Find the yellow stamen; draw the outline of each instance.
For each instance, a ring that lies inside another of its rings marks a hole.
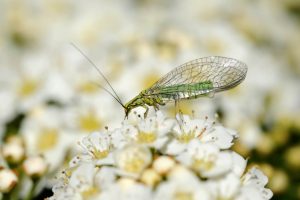
[[[100,191],[100,189],[96,187],[92,186],[88,188],[81,192],[81,194],[83,198],[84,199],[88,199],[93,197],[99,193]]]
[[[143,132],[139,132],[138,136],[137,134],[137,139],[139,143],[150,143],[154,142],[157,138],[156,134],[152,133]]]
[[[89,112],[88,114],[80,116],[79,123],[81,129],[85,131],[90,132],[97,130],[99,130],[102,126],[101,122],[100,121],[97,117],[93,112]]]
[[[42,152],[52,149],[57,144],[58,140],[58,131],[55,129],[44,129],[41,134],[40,133],[37,142],[37,146],[38,150]]]
[[[211,169],[214,165],[214,161],[210,160],[198,159],[194,159],[193,161],[192,168],[196,169],[197,170],[206,170],[206,171]]]
[[[94,93],[98,91],[99,87],[97,85],[90,82],[87,82],[79,86],[79,90],[82,92],[89,93]]]
[[[191,141],[191,140],[195,138],[195,134],[194,131],[191,131],[187,133],[183,133],[177,136],[177,140],[182,143],[187,143]]]
[[[193,193],[189,192],[180,191],[176,192],[174,196],[174,200],[194,200],[194,196]]]
[[[22,97],[26,97],[31,95],[32,94],[36,91],[38,87],[38,83],[37,82],[33,80],[25,79],[22,84],[19,90],[19,92]]]
[[[132,158],[132,159],[127,161],[124,166],[124,170],[129,171],[127,172],[137,173],[141,171],[144,166],[144,160],[139,158]]]
[[[107,157],[108,153],[109,155],[109,150],[102,150],[104,151],[96,150],[96,149],[92,152],[94,156],[96,159],[102,159],[106,157]]]

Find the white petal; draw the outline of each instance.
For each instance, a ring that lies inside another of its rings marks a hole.
[[[232,157],[230,153],[228,152],[221,152],[217,155],[217,159],[214,164],[214,165],[211,169],[207,170],[201,171],[201,175],[204,177],[215,177],[223,174],[227,172],[231,169],[232,163]]]
[[[217,145],[220,149],[226,149],[230,148],[233,144],[232,142],[234,138],[228,131],[227,129],[221,126],[214,126],[214,127],[212,130],[212,131],[205,132],[205,133],[201,139],[201,141],[206,142],[212,142]]]
[[[232,162],[233,160],[232,167],[232,172],[234,173],[240,177],[241,177],[245,170],[247,163],[247,161],[241,156],[235,152],[232,152]]]

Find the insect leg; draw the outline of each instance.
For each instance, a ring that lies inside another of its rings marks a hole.
[[[175,99],[175,117],[178,113],[179,114],[181,119],[183,114],[182,111],[180,109],[179,104],[179,100],[177,99]]]
[[[177,99],[175,99],[175,118],[179,110],[179,104]]]
[[[157,104],[156,104],[153,105],[156,112],[157,110],[158,112],[159,108],[158,104]]]
[[[144,114],[144,118],[146,118],[149,110],[148,106],[144,105],[141,106],[146,109],[145,113]]]

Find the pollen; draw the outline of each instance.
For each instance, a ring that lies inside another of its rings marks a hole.
[[[97,85],[90,82],[85,82],[87,83],[84,83],[79,86],[79,90],[82,92],[86,93],[90,93],[91,94],[97,92],[99,88]]]
[[[139,145],[137,146],[128,146],[126,147],[116,155],[117,166],[118,164],[119,168],[129,173],[132,173],[137,174],[143,171],[150,163],[152,158],[151,157],[151,153],[149,149]]]
[[[189,192],[179,191],[175,193],[174,196],[174,200],[194,200],[194,196],[193,193]]]
[[[92,132],[92,131],[100,129],[102,126],[102,125],[99,119],[93,112],[90,112],[84,115],[80,116],[79,120],[79,124],[81,129],[88,132]]]
[[[191,141],[191,140],[195,138],[195,134],[194,131],[190,131],[186,133],[183,133],[177,136],[177,140],[182,143],[187,143]]]
[[[102,151],[95,149],[94,150],[90,152],[94,155],[95,159],[102,159],[106,157],[107,157],[108,153],[109,155],[109,150],[104,150]]]
[[[194,159],[193,161],[192,168],[196,169],[197,170],[204,170],[206,171],[212,169],[214,165],[214,161],[210,160],[202,159]]]
[[[81,194],[84,200],[85,199],[90,199],[90,198],[95,196],[100,193],[100,189],[96,187],[91,186],[91,187],[88,188],[81,192]]]
[[[53,148],[58,142],[58,131],[55,129],[44,129],[39,135],[37,142],[37,149],[41,151],[41,152],[49,150]]]
[[[137,139],[138,143],[142,143],[143,144],[147,143],[148,144],[153,142],[157,139],[157,135],[153,133],[143,132],[139,132],[138,136],[137,134]]]
[[[145,164],[144,160],[140,158],[136,157],[138,158],[133,158],[127,161],[124,166],[124,170],[128,172],[137,173],[138,173],[144,168]]]
[[[19,94],[23,97],[27,97],[31,95],[37,90],[38,86],[38,85],[37,81],[31,80],[29,79],[25,79],[22,84],[20,88],[19,89]]]

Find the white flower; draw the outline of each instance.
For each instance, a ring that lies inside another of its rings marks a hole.
[[[231,153],[226,151],[221,151],[217,146],[208,143],[206,144],[201,143],[200,141],[194,140],[188,146],[186,151],[178,155],[177,159],[184,164],[190,167],[199,172],[201,177],[212,177],[219,176],[229,171],[232,165],[232,157]]]
[[[205,126],[204,123],[206,122],[196,119],[194,120],[189,118],[189,116],[185,115],[181,116],[177,115],[178,120],[179,120],[174,127],[172,133],[172,139],[171,141],[166,148],[165,152],[168,154],[172,155],[176,155],[180,153],[185,150],[188,143],[195,139],[199,139],[198,136],[202,134],[205,130]]]
[[[103,112],[103,110],[99,109],[99,105],[93,105],[90,103],[81,102],[77,102],[73,105],[68,107],[65,112],[64,117],[65,122],[66,120],[66,124],[67,128],[79,134],[88,134],[94,131],[98,131],[99,130],[104,126],[103,124],[105,123],[104,119],[107,118],[106,113],[108,112]]]
[[[135,144],[131,144],[121,149],[118,149],[115,153],[115,160],[117,167],[121,170],[120,173],[128,174],[129,175],[136,176],[140,174],[151,162],[152,160],[152,156],[150,151],[147,147],[140,145]]]
[[[269,199],[271,198],[273,194],[271,190],[266,188],[264,188],[268,181],[268,178],[259,170],[255,168],[251,168],[242,178],[242,183],[243,185],[241,194],[239,195],[237,199],[240,200],[244,199],[248,199],[249,195],[252,195],[253,198],[258,199],[263,199],[261,200]]]
[[[211,143],[217,146],[221,149],[226,149],[232,146],[233,139],[237,137],[237,133],[233,130],[227,129],[220,125],[216,125],[214,121],[209,121],[207,117],[205,120],[196,119],[192,119],[186,115],[181,116],[177,115],[178,119],[178,123],[175,126],[173,130],[173,139],[167,147],[165,152],[172,155],[176,155],[185,150],[187,145],[194,140],[199,140],[204,143]]]
[[[93,164],[89,163],[88,164],[84,164],[80,166],[74,171],[73,171],[71,176],[69,180],[69,186],[76,188],[77,192],[83,193],[88,191],[92,191],[94,186],[94,177],[96,173],[97,170]]]
[[[208,181],[207,185],[211,195],[213,196],[213,199],[235,199],[236,195],[239,194],[239,191],[241,187],[241,183],[240,178],[239,176],[233,173],[229,173],[224,176],[224,177],[213,179]]]
[[[117,179],[117,175],[116,170],[115,168],[111,167],[102,166],[99,170],[95,176],[95,184],[103,191],[109,188],[112,184],[116,183]]]
[[[125,146],[134,141],[134,136],[138,134],[138,129],[134,126],[129,124],[125,124],[111,132],[112,142],[114,147],[118,149],[125,147]]]
[[[81,154],[73,158],[71,162],[70,163],[71,166],[78,165],[80,161],[81,162],[87,162],[89,161],[99,165],[104,164],[113,164],[114,162],[112,154],[112,149],[113,147],[110,135],[106,132],[94,132],[89,135],[83,138],[79,143],[83,150]]]
[[[16,113],[16,94],[12,91],[8,89],[2,88],[4,86],[0,87],[0,97],[1,101],[0,108],[0,126],[4,126],[5,124],[6,123],[13,118]],[[0,138],[2,138],[1,133],[0,131]],[[1,70],[0,73],[2,73]]]
[[[145,119],[140,117],[137,114],[136,118],[138,123],[135,126],[137,130],[138,131],[133,131],[129,132],[128,136],[132,138],[133,141],[140,144],[144,144],[150,147],[155,147],[155,149],[159,149],[163,147],[168,140],[169,139],[168,135],[175,122],[175,121],[171,119],[167,119],[162,113],[163,112],[158,111],[154,116],[150,116]]]
[[[242,156],[237,153],[233,151],[231,152],[232,160],[231,172],[235,174],[240,177],[242,176],[246,168],[247,163],[247,159],[246,161]]]
[[[103,189],[114,182],[115,179],[114,172],[108,168],[104,168],[100,169],[96,168],[93,163],[82,163],[80,166],[66,170],[60,178],[61,182],[53,187],[54,196],[50,198],[58,200],[63,199],[98,199],[100,196]]]
[[[74,95],[74,88],[67,82],[65,77],[66,75],[60,70],[61,71],[56,70],[58,71],[49,71],[52,73],[48,73],[47,78],[46,76],[45,82],[43,88],[40,93],[43,97],[45,101],[50,100],[54,100],[60,103],[64,104],[69,103]]]
[[[83,153],[75,157],[69,165],[71,167],[65,171],[64,175],[53,189],[54,194],[53,199],[86,199],[115,200],[168,199],[239,199],[252,198],[251,192],[259,199],[268,199],[272,196],[270,191],[264,187],[268,179],[260,172],[253,170],[243,176],[247,161],[238,154],[228,149],[232,144],[232,140],[236,137],[235,132],[214,123],[205,123],[208,121],[194,120],[187,120],[186,124],[181,126],[177,133],[188,131],[193,137],[185,135],[180,136],[189,138],[180,152],[174,158],[164,152],[164,148],[168,149],[172,142],[174,135],[168,134],[170,127],[161,122],[155,121],[155,127],[149,119],[158,119],[157,116],[144,119],[137,116],[136,121],[127,121],[119,128],[111,131],[101,132],[95,132],[88,136],[83,138],[79,145],[83,147]],[[136,137],[141,130],[150,130],[154,132],[166,134],[168,139],[163,148],[158,145],[150,145],[146,142],[141,142]],[[196,128],[200,123],[205,124],[201,132]],[[213,139],[213,137],[220,138],[220,140]],[[227,135],[222,138],[222,133]]]
[[[67,149],[71,148],[72,144],[75,144],[76,138],[69,130],[65,129],[64,124],[63,116],[64,110],[53,106],[41,106],[33,110],[24,120],[21,127],[20,131],[25,140],[26,149],[30,155],[42,154],[45,158],[49,166],[49,173],[58,168],[64,160],[67,152]]]
[[[220,125],[215,125],[208,128],[206,128],[206,129],[200,137],[200,141],[210,143],[212,143],[219,147],[221,149],[226,149],[230,148],[233,144],[233,139],[237,138],[237,133],[234,131],[226,128]]]
[[[73,94],[72,86],[68,85],[64,77],[65,75],[54,66],[50,64],[52,58],[48,56],[48,51],[40,51],[34,53],[30,52],[22,57],[19,64],[21,66],[17,72],[14,77],[15,81],[10,85],[10,90],[14,91],[17,97],[18,105],[18,110],[22,112],[27,112],[39,105],[44,103],[50,100],[54,100],[57,102],[65,103],[69,101]]]
[[[206,190],[205,184],[200,182],[197,176],[190,171],[185,168],[181,167],[176,167],[171,173],[168,177],[167,181],[160,184],[156,190],[154,198],[156,200],[165,199],[163,200],[184,199],[196,199],[207,200],[211,199],[209,194]]]
[[[121,178],[117,183],[112,185],[106,190],[104,190],[99,199],[102,200],[142,200],[140,199],[147,200],[152,200],[152,193],[151,188],[144,185],[132,179],[125,178]]]

